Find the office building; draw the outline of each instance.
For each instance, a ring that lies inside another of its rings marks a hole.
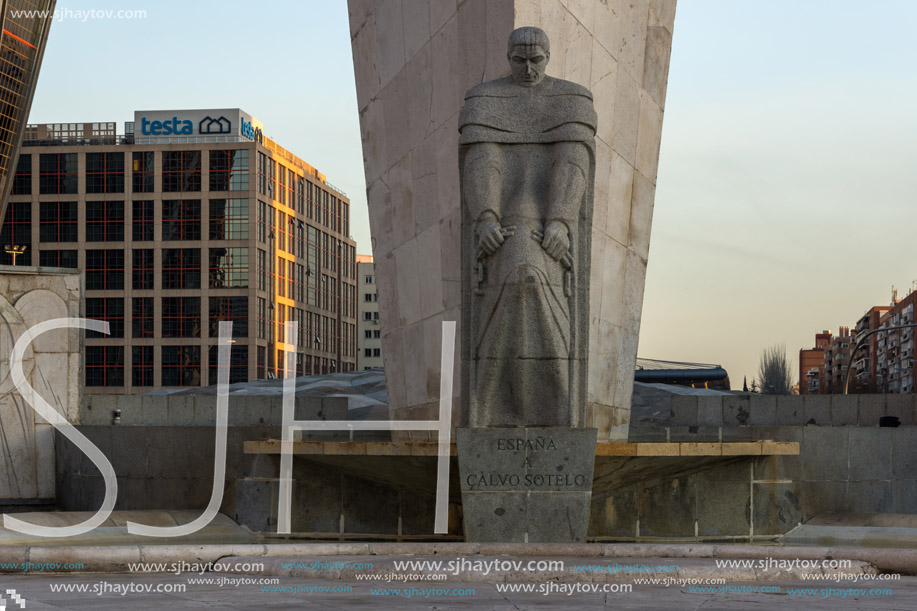
[[[55,0],[3,0],[0,4],[0,24],[2,28],[0,39],[0,195],[0,220],[4,217],[13,169],[30,109],[48,36],[55,4]],[[4,236],[0,236],[0,265],[12,264],[14,252],[6,252],[9,242],[3,241]],[[41,17],[40,11],[45,11]]]
[[[359,369],[383,368],[381,333],[379,318],[378,295],[375,268],[372,255],[357,255],[358,305],[358,327],[357,336],[358,340],[357,361]]]
[[[110,336],[87,333],[84,362],[87,393],[137,393],[161,387],[201,386],[216,383],[218,321],[233,321],[231,382],[278,377],[286,370],[305,375],[356,369],[356,245],[350,237],[350,201],[312,166],[264,135],[263,125],[241,109],[138,111],[119,137],[113,123],[66,123],[29,126],[14,178],[4,229],[11,243],[24,248],[17,264],[84,269],[84,316],[110,322]],[[297,320],[296,363],[284,362],[283,322]]]

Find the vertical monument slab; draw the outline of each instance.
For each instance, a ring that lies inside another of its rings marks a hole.
[[[546,74],[580,84],[593,92],[598,120],[595,149],[596,183],[591,241],[589,347],[584,425],[597,428],[599,440],[626,440],[627,434],[670,52],[676,0],[438,0],[432,3],[403,0],[348,0],[370,219],[379,286],[384,359],[393,418],[402,419],[435,419],[438,413],[438,373],[442,320],[461,320],[461,233],[457,126],[465,92],[478,84],[510,75],[506,54],[506,37],[518,26],[542,27],[552,41],[552,57]],[[454,410],[456,426],[469,424],[469,413]]]
[[[52,500],[55,495],[55,475],[53,433],[52,426],[37,415],[23,395],[16,389],[10,374],[10,355],[17,340],[32,326],[53,319],[80,316],[80,273],[72,271],[58,271],[28,267],[5,267],[0,267],[0,432],[0,504],[15,504]],[[79,423],[80,375],[80,329],[59,329],[37,336],[26,352],[23,369],[26,379],[34,390],[72,423]]]

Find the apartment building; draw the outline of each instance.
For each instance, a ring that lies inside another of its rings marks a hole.
[[[837,335],[833,336],[824,351],[824,363],[820,394],[844,394],[848,375],[851,365],[851,356],[856,344],[855,337],[851,334],[849,326],[840,326]]]
[[[878,344],[881,333],[870,333],[879,328],[880,321],[883,315],[890,310],[892,306],[874,306],[858,319],[855,328],[856,341],[857,345],[864,344],[855,354],[853,363],[854,371],[850,387],[850,392],[878,392],[877,382]]]
[[[878,327],[889,331],[877,333],[876,352],[876,385],[879,392],[890,393],[911,393],[915,392],[914,328],[910,325],[914,324],[914,305],[917,298],[917,292],[912,291],[900,301],[893,293],[893,303],[880,319]]]
[[[830,343],[832,335],[829,329],[815,335],[815,347],[808,349],[799,349],[799,379],[798,390],[799,394],[819,394],[822,381],[824,376],[825,350]]]

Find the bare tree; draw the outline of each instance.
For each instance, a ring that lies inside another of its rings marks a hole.
[[[790,395],[794,381],[794,377],[791,364],[787,358],[784,343],[764,349],[759,364],[757,381],[761,394],[774,395]]]

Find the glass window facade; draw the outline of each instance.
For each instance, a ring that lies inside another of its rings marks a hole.
[[[40,251],[39,256],[39,265],[47,267],[72,268],[78,268],[78,263],[77,250],[51,250],[49,251]]]
[[[265,291],[267,286],[266,279],[267,272],[266,267],[266,252],[258,248],[258,271],[257,269],[258,277],[258,290]]]
[[[103,193],[124,193],[124,154],[119,152],[109,153],[86,153],[86,193],[96,194]]]
[[[228,321],[233,323],[232,337],[237,338],[248,338],[248,318],[249,310],[247,296],[229,296],[225,297],[209,297],[209,334],[211,338],[219,337],[219,321]]]
[[[266,339],[266,300],[262,298],[257,298],[257,315],[258,335],[258,339]]]
[[[162,200],[162,241],[168,241],[201,240],[201,200]]]
[[[162,299],[162,337],[166,338],[175,337],[189,338],[201,337],[201,324],[200,297],[167,297]]]
[[[86,228],[85,241],[90,242],[119,242],[124,240],[124,201],[94,201],[86,203]]]
[[[85,275],[82,315],[110,323],[111,336],[89,333],[86,345],[95,351],[89,386],[123,386],[123,390],[206,384],[215,379],[217,366],[214,349],[220,321],[233,322],[232,381],[258,376],[281,376],[285,370],[309,373],[349,370],[336,356],[354,353],[356,329],[347,316],[361,296],[351,284],[351,249],[321,223],[345,228],[349,211],[344,202],[326,193],[314,172],[305,177],[293,158],[275,150],[273,159],[244,143],[103,146],[87,145],[69,148],[46,145],[27,147],[17,167],[16,195],[31,202],[11,202],[0,240],[27,248],[15,263],[82,270]],[[298,322],[297,349],[306,353],[292,360],[277,352],[285,321]],[[98,350],[102,346],[123,346],[120,354]],[[337,317],[338,298],[345,300],[342,321]],[[13,257],[0,251],[0,262],[11,263]],[[257,249],[256,261],[250,260],[250,249]]]
[[[267,159],[265,153],[257,152],[257,192],[262,195],[267,195],[267,179],[266,175]]]
[[[86,290],[124,290],[124,250],[86,250]]]
[[[133,290],[152,290],[154,287],[154,251],[151,249],[134,249],[132,252],[132,286]]]
[[[133,241],[152,241],[154,238],[154,202],[150,200],[132,202],[133,213],[132,224],[132,237]]]
[[[40,154],[39,190],[40,194],[77,194],[78,158],[77,153],[53,153],[51,154]]]
[[[13,265],[14,259],[12,254],[6,252],[6,246],[11,245],[25,249],[15,257],[15,265],[32,265],[32,239],[31,235],[32,215],[32,202],[9,202],[3,225],[0,231],[0,246],[4,246],[0,251],[0,264],[7,265]]]
[[[162,249],[162,289],[197,289],[201,287],[201,249],[190,248],[186,249]]]
[[[210,191],[235,191],[240,190],[247,191],[249,187],[249,149],[236,149],[234,150],[216,150],[210,151],[209,176],[209,183]]]
[[[241,199],[210,199],[209,204],[209,236],[211,240],[249,240],[249,199],[239,198]]]
[[[161,352],[162,364],[161,368],[162,374],[162,386],[201,386],[200,360],[201,354],[200,346],[192,346],[188,345],[176,346],[162,346]]]
[[[132,155],[132,182],[133,192],[137,193],[150,192],[154,191],[154,152],[134,152]]]
[[[162,156],[162,192],[201,192],[201,151],[163,151]]]
[[[85,304],[86,318],[96,320],[105,321],[109,323],[109,334],[105,334],[98,332],[87,330],[86,335],[87,338],[124,338],[124,298],[85,298]]]
[[[267,205],[265,202],[258,200],[258,240],[262,243],[267,243],[267,226],[266,222],[267,210]]]
[[[32,154],[20,154],[17,163],[16,171],[12,182],[11,195],[28,195],[32,194]]]
[[[132,338],[152,338],[154,335],[154,297],[136,297],[132,299]]]
[[[134,346],[132,349],[132,385],[136,387],[148,387],[154,385],[153,372],[153,346]]]
[[[39,231],[39,240],[44,243],[59,242],[78,242],[78,229],[77,202],[40,202],[39,207],[40,226]]]
[[[124,346],[85,346],[85,368],[86,386],[120,387],[124,385]]]
[[[230,353],[229,374],[229,384],[248,381],[248,347],[243,345],[232,345]],[[209,349],[209,378],[208,383],[215,386],[218,382],[218,375],[219,355],[218,346],[211,346]]]
[[[209,253],[209,287],[214,289],[227,288],[249,288],[249,265],[248,248],[210,248]]]

